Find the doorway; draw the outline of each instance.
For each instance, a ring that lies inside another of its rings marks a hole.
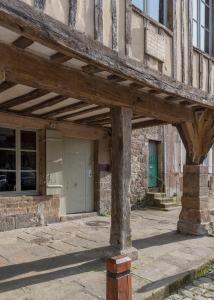
[[[92,212],[94,209],[94,193],[93,188],[94,184],[93,165],[93,143],[92,141],[76,139],[72,138],[63,138],[63,181],[66,211],[67,214],[77,213]]]
[[[158,142],[154,141],[149,141],[149,174],[148,187],[150,188],[154,188],[158,187]]]

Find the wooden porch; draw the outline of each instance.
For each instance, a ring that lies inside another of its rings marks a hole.
[[[113,248],[122,251],[131,248],[130,207],[128,200],[128,190],[130,175],[130,165],[131,133],[132,129],[167,124],[174,124],[178,129],[187,151],[187,165],[193,165],[187,173],[186,178],[191,178],[191,174],[195,174],[197,181],[196,187],[200,186],[200,179],[206,177],[206,170],[199,167],[194,168],[202,163],[214,140],[214,110],[213,99],[209,94],[154,71],[126,57],[120,57],[119,54],[87,36],[43,14],[18,0],[0,0],[0,74],[1,78],[0,93],[0,123],[12,125],[23,128],[52,129],[61,131],[64,136],[98,140],[107,134],[112,135],[112,211],[111,244]],[[199,216],[200,221],[189,232],[194,234],[206,233],[210,221],[206,204],[201,210],[201,196],[206,198],[205,179],[202,184],[204,195],[199,187],[194,195],[188,193],[193,187],[192,183],[187,179],[187,192],[182,201],[188,206],[183,205],[183,214],[181,223],[186,221],[194,223]],[[184,231],[180,225],[180,231],[188,232],[188,228],[186,224]],[[199,224],[200,230],[196,229]]]

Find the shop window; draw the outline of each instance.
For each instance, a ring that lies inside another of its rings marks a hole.
[[[12,192],[17,193],[32,192],[36,192],[37,180],[37,136],[36,131],[25,130],[6,128],[0,127],[0,192],[3,193]]]
[[[212,13],[211,15],[212,7],[212,1],[210,0],[193,0],[193,45],[198,48],[207,53],[211,54],[212,46],[211,38],[212,32]]]

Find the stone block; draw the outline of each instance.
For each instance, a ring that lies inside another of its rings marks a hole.
[[[13,216],[5,216],[7,217],[1,216],[0,219],[0,231],[7,231],[15,229],[15,217]]]
[[[21,228],[34,227],[40,225],[40,222],[38,218],[35,214],[30,214],[30,213],[28,214],[24,214],[16,215],[15,218],[15,225],[17,229]]]

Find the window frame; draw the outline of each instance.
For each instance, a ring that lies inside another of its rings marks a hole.
[[[14,152],[15,150],[16,164],[16,168],[17,169],[13,170],[0,169],[0,172],[11,171],[11,172],[15,172],[16,180],[16,191],[0,191],[0,195],[3,196],[14,195],[12,196],[21,195],[38,195],[39,191],[39,137],[38,130],[34,129],[26,128],[12,127],[14,126],[5,125],[0,123],[0,128],[6,128],[10,129],[15,130],[15,147]],[[34,170],[22,170],[25,172],[31,172],[31,171],[36,173],[36,189],[34,190],[26,190],[22,191],[21,188],[21,171],[22,173],[21,164],[21,155],[22,151],[31,152],[37,153],[36,154],[36,169]],[[26,131],[35,132],[36,134],[36,149],[34,150],[22,149],[21,146],[21,131]],[[7,150],[7,148],[1,148],[0,146],[0,150]]]
[[[172,30],[171,25],[170,27],[168,17],[169,13],[168,9],[169,9],[168,3],[167,1],[169,0],[159,0],[162,1],[162,10],[161,12],[159,7],[159,20],[156,19],[149,14],[149,4],[151,0],[140,0],[142,1],[142,5],[143,9],[142,9],[135,4],[133,0],[131,0],[132,5],[142,12],[143,13],[150,18],[155,22],[160,24],[168,29]]]
[[[201,19],[201,3],[203,2],[205,6],[205,10],[206,10],[206,5],[207,7],[206,0],[191,0],[193,1],[197,1],[197,20],[194,18],[193,3],[192,1],[192,44],[194,48],[198,49],[204,53],[209,54],[207,55],[213,56],[213,39],[212,34],[214,33],[213,28],[213,24],[214,18],[212,13],[213,11],[214,6],[212,2],[212,0],[209,0],[209,7],[208,5],[209,13],[209,26],[208,31],[205,24],[203,25],[202,26]],[[201,42],[201,30],[203,27],[204,33],[208,32],[209,36],[209,48],[208,46],[209,51],[206,51],[206,47],[205,43],[203,48],[202,49]],[[197,45],[194,44],[194,23],[198,24],[197,25]]]

